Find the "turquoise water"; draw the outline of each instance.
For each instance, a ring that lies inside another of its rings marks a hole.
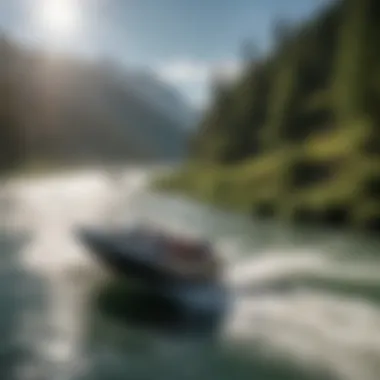
[[[126,170],[116,187],[103,173],[97,171],[12,183],[4,199],[11,201],[6,210],[6,224],[1,237],[0,306],[0,379],[261,379],[265,380],[318,379],[378,380],[380,371],[380,280],[379,261],[380,243],[373,237],[359,234],[287,227],[276,223],[254,221],[232,215],[183,199],[149,193],[145,187],[147,172],[139,170]],[[159,223],[169,229],[207,237],[213,240],[226,264],[225,280],[234,296],[224,318],[205,318],[184,313],[174,305],[126,285],[100,268],[73,238],[71,231],[74,226],[83,223],[100,224],[105,223],[149,222]]]

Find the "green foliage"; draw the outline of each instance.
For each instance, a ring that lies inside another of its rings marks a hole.
[[[336,57],[336,63],[334,73],[333,87],[336,112],[339,120],[343,122],[348,119],[363,111],[365,100],[365,95],[366,85],[365,74],[368,69],[368,44],[369,40],[367,32],[369,31],[369,13],[371,4],[375,0],[346,0],[343,4],[344,15],[339,32],[339,42]]]

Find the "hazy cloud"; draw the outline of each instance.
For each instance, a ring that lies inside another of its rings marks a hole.
[[[188,60],[175,60],[158,66],[156,69],[158,76],[163,79],[174,84],[207,84],[210,79],[214,76],[221,78],[219,79],[233,80],[241,73],[241,64],[236,61],[229,61],[212,63]]]
[[[210,80],[215,77],[220,81],[233,81],[238,77],[242,70],[240,63],[234,60],[218,62],[206,62],[184,59],[177,59],[156,66],[154,70],[159,78],[172,85],[184,91],[192,104],[197,108],[203,109],[207,106],[210,99]]]

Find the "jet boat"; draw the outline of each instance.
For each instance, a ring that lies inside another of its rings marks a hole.
[[[118,274],[141,280],[146,283],[153,284],[175,283],[182,284],[210,284],[218,282],[221,277],[221,264],[210,244],[202,241],[194,241],[190,239],[181,237],[174,237],[167,233],[149,228],[139,227],[121,231],[101,231],[93,229],[80,229],[78,235],[81,242],[86,246],[99,262]]]
[[[222,280],[222,265],[216,254],[209,243],[176,236],[143,226],[126,230],[112,231],[89,229],[85,228],[77,231],[78,238],[89,250],[99,262],[115,273],[129,279],[136,280],[159,297],[175,303],[186,314],[186,318],[205,316],[218,319],[223,318],[231,302],[230,295]]]

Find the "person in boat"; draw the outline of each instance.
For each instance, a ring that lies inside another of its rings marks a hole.
[[[149,256],[156,257],[158,261],[162,265],[168,270],[180,275],[188,278],[211,279],[215,279],[219,273],[219,266],[211,246],[208,242],[201,242],[169,235],[157,228],[149,227],[139,228],[134,231],[137,241],[142,241],[142,246],[145,253]]]
[[[166,263],[170,269],[186,277],[204,279],[216,279],[219,273],[219,266],[217,262],[212,248],[210,244],[206,242],[201,243],[178,239],[172,239],[169,243],[169,248],[166,255]]]

